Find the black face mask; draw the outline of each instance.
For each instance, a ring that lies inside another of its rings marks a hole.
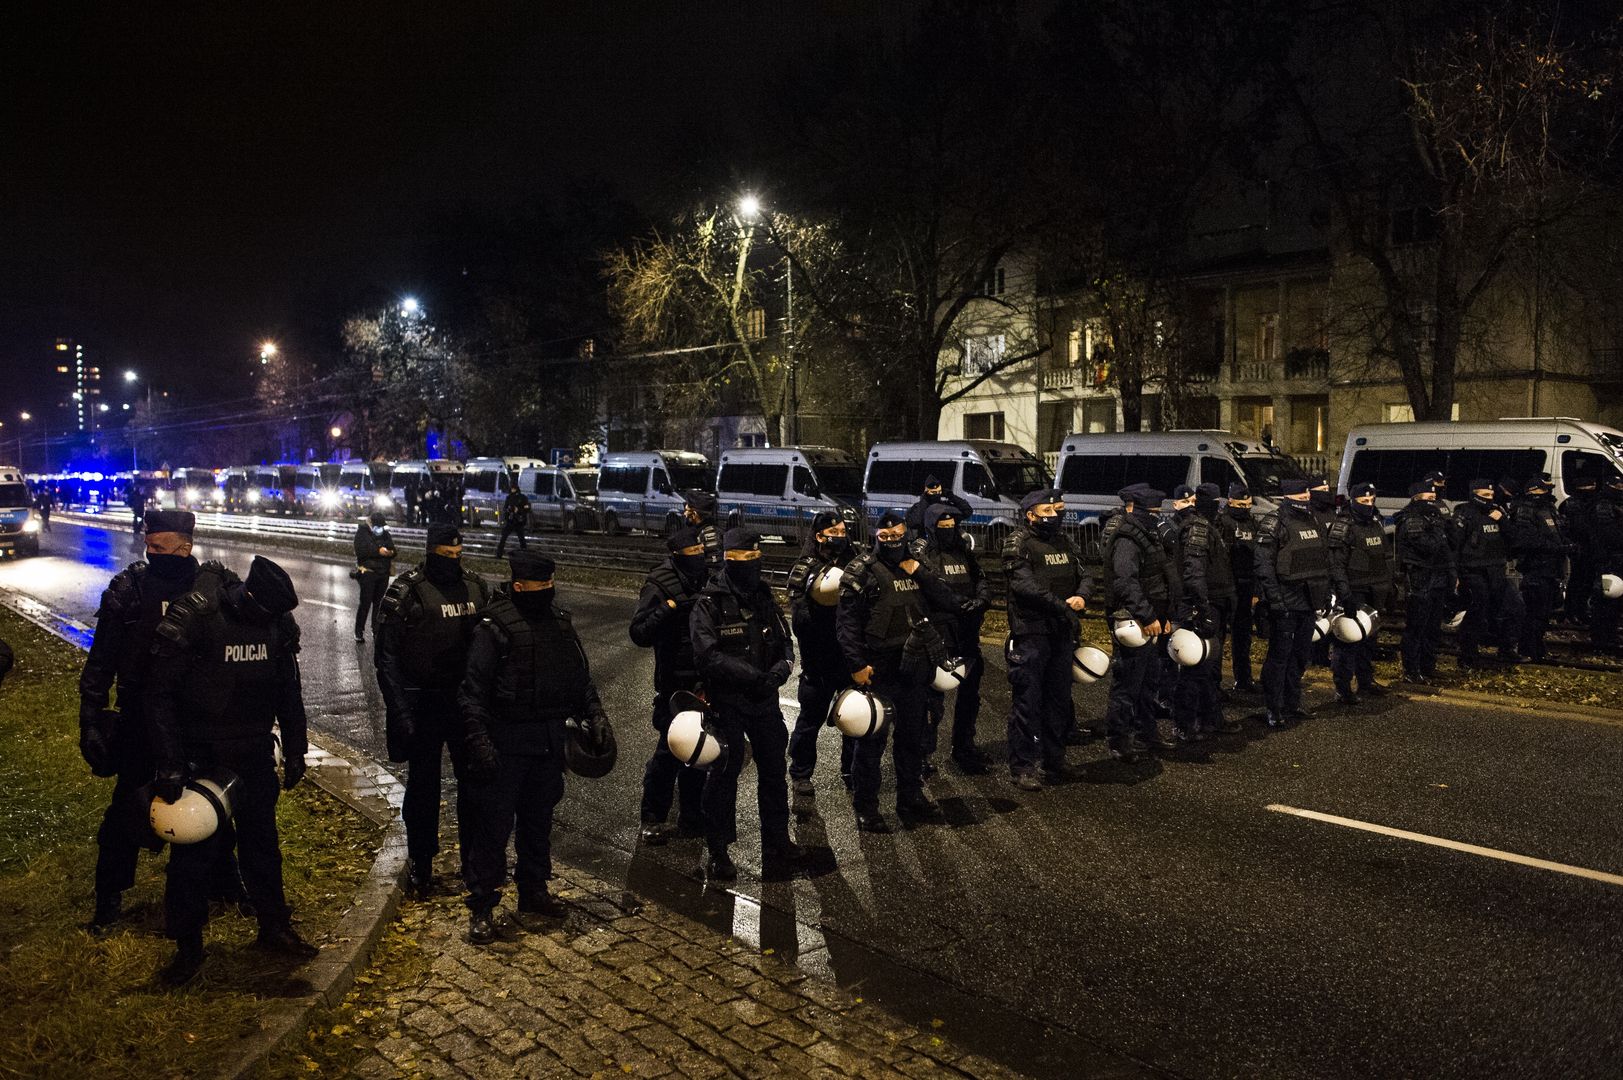
[[[1335,504],[1335,497],[1332,491],[1311,490],[1310,495],[1309,506],[1315,510],[1325,511],[1333,509]]]
[[[1233,519],[1242,521],[1250,518],[1252,509],[1248,506],[1236,506],[1230,505],[1226,507],[1227,512]]]
[[[725,571],[729,582],[737,592],[752,593],[759,589],[761,581],[760,560],[730,560],[725,563]]]
[[[850,549],[850,542],[848,537],[837,537],[825,540],[817,541],[818,552],[825,558],[831,560],[843,557]]]
[[[189,576],[194,576],[198,568],[197,560],[189,555],[158,554],[148,553],[147,560],[150,572],[156,577],[169,581],[182,580]]]
[[[1355,501],[1348,504],[1353,515],[1360,520],[1366,521],[1371,519],[1378,513],[1378,508],[1373,504],[1366,505]]]
[[[690,583],[702,579],[705,572],[705,561],[703,555],[685,555],[677,554],[672,557],[673,565],[681,576]]]
[[[452,585],[462,580],[462,567],[460,558],[455,558],[429,553],[424,561],[424,573],[430,581],[439,585]]]
[[[1034,533],[1045,538],[1052,537],[1058,533],[1060,526],[1060,519],[1058,515],[1047,516],[1037,515],[1031,527]]]
[[[893,566],[899,564],[905,558],[905,545],[903,540],[880,541],[876,546],[876,550],[880,559],[887,564]]]
[[[527,618],[536,618],[551,611],[554,590],[550,588],[536,591],[511,591],[511,599],[520,614]]]
[[[934,532],[936,546],[942,551],[955,551],[960,549],[962,545],[962,537],[960,532],[956,527],[946,528],[937,527]]]
[[[1283,499],[1283,504],[1286,510],[1292,512],[1305,515],[1311,512],[1313,508],[1311,501],[1299,501],[1291,499]]]

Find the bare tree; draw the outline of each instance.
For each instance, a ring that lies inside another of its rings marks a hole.
[[[422,452],[430,429],[450,434],[461,422],[463,373],[456,347],[419,311],[393,306],[369,315],[352,317],[344,324],[343,337],[350,364],[348,373],[360,402],[366,452],[370,455],[407,455]]]

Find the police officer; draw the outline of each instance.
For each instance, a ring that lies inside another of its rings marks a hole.
[[[1536,475],[1526,483],[1523,494],[1512,503],[1509,516],[1508,541],[1510,552],[1515,556],[1520,574],[1524,612],[1520,635],[1520,653],[1533,662],[1543,662],[1546,658],[1545,638],[1551,618],[1558,604],[1570,548],[1562,530],[1549,479]]]
[[[1599,483],[1596,476],[1581,474],[1565,480],[1568,497],[1560,503],[1558,512],[1563,535],[1572,548],[1569,563],[1569,577],[1566,582],[1565,613],[1568,620],[1578,626],[1588,627],[1594,589],[1597,576],[1593,527],[1593,509],[1599,494]]]
[[[689,629],[694,655],[726,753],[726,761],[707,770],[703,795],[708,855],[705,871],[710,880],[732,881],[738,874],[727,848],[737,839],[736,801],[746,739],[755,764],[764,874],[774,877],[791,868],[802,852],[789,836],[789,804],[786,771],[787,732],[777,696],[793,670],[793,647],[785,620],[761,574],[759,536],[752,530],[732,527],[723,535],[723,568],[713,573],[693,606]]]
[[[502,512],[502,527],[496,555],[498,559],[504,557],[506,543],[510,535],[516,534],[519,548],[527,551],[526,533],[531,513],[531,501],[518,489],[516,473],[509,473],[509,479],[512,486],[504,501]]]
[[[990,771],[988,762],[975,744],[984,664],[980,644],[980,631],[990,592],[986,576],[964,542],[961,530],[962,516],[956,506],[941,502],[925,510],[922,532],[911,547],[916,558],[952,590],[959,603],[957,611],[944,613],[937,621],[948,656],[962,660],[966,672],[955,690],[951,730],[951,756],[956,767],[966,775],[981,775]],[[945,693],[926,687],[925,776],[934,771],[929,761],[937,746],[939,725],[945,719]]]
[[[836,512],[824,510],[814,515],[803,552],[789,572],[787,585],[792,629],[799,646],[801,673],[797,686],[798,714],[788,745],[788,769],[794,795],[810,797],[816,793],[812,778],[815,769],[817,737],[829,719],[832,700],[849,682],[849,675],[836,633],[836,605],[816,600],[811,593],[821,574],[830,567],[844,571],[862,551],[850,541],[846,523]],[[840,771],[848,791],[852,788],[851,771],[855,740],[841,736]]]
[[[1210,653],[1202,664],[1179,672],[1174,714],[1179,720],[1179,737],[1193,740],[1215,731],[1238,732],[1240,723],[1223,718],[1221,703],[1221,678],[1223,645],[1235,599],[1231,556],[1218,523],[1220,490],[1216,484],[1204,483],[1197,487],[1186,505],[1175,508],[1174,523],[1178,533],[1178,549],[1181,557],[1182,603],[1176,621],[1194,630],[1209,642]]]
[[[1230,483],[1224,512],[1215,519],[1229,553],[1235,592],[1229,627],[1231,635],[1231,666],[1236,692],[1255,692],[1257,687],[1252,675],[1251,650],[1257,595],[1255,585],[1255,521],[1252,515],[1253,499],[1247,486],[1239,481]]]
[[[1330,576],[1332,589],[1342,610],[1351,614],[1362,608],[1385,612],[1390,602],[1393,580],[1393,548],[1375,504],[1376,488],[1367,482],[1349,486],[1349,502],[1329,527]],[[1333,639],[1330,646],[1331,667],[1338,700],[1347,705],[1359,705],[1358,691],[1375,696],[1386,693],[1386,687],[1376,681],[1373,669],[1377,635],[1373,629],[1360,642],[1349,644]]]
[[[954,515],[961,524],[967,523],[972,510],[967,500],[953,492],[944,490],[942,483],[934,474],[926,476],[921,495],[907,511],[904,520],[910,540],[920,538],[926,528],[925,515],[929,508],[936,505],[947,505],[958,512]]]
[[[378,611],[390,580],[393,559],[396,553],[395,544],[382,511],[373,511],[367,522],[358,523],[353,545],[357,564],[355,574],[359,587],[359,599],[355,622],[355,641],[365,641],[365,630],[369,623],[376,634]]]
[[[407,834],[409,887],[421,899],[434,890],[432,860],[438,852],[442,754],[460,724],[455,696],[464,676],[468,644],[491,594],[483,579],[462,565],[461,533],[453,526],[433,523],[427,528],[427,552],[423,563],[404,572],[390,586],[381,605],[375,653],[379,685],[385,704],[389,760],[409,763],[402,814]],[[460,749],[455,749],[452,765],[459,764]]]
[[[422,493],[419,506],[419,513],[424,524],[429,525],[444,523],[443,518],[444,496],[438,484],[430,482],[425,487]]]
[[[1270,608],[1270,636],[1262,676],[1268,726],[1276,728],[1310,716],[1301,706],[1301,679],[1312,656],[1314,623],[1319,613],[1327,608],[1330,588],[1327,530],[1313,510],[1307,481],[1300,479],[1281,480],[1281,509],[1259,521],[1257,545],[1257,575],[1260,589]]]
[[[1599,577],[1604,574],[1623,575],[1623,476],[1614,472],[1606,478],[1601,491],[1592,504],[1590,515],[1594,571],[1589,586],[1592,592],[1591,607],[1591,627],[1593,644],[1596,650],[1614,656],[1623,655],[1618,636],[1620,617],[1623,613],[1623,599],[1608,599],[1599,589]]]
[[[647,574],[628,630],[633,644],[654,650],[654,696],[651,722],[660,738],[644,769],[640,815],[642,841],[656,847],[667,842],[665,823],[673,803],[673,786],[679,795],[678,836],[693,837],[703,835],[703,772],[685,766],[672,755],[664,738],[672,718],[669,698],[676,692],[698,693],[700,681],[691,643],[689,626],[692,607],[707,578],[704,550],[696,528],[685,524],[668,536],[669,557]]]
[[[905,522],[901,515],[887,511],[877,522],[874,549],[857,557],[847,566],[836,615],[836,634],[852,681],[886,700],[891,708],[892,729],[858,740],[853,752],[853,806],[859,830],[880,833],[890,830],[878,807],[882,762],[886,741],[891,741],[897,793],[897,814],[905,819],[934,819],[940,810],[923,792],[924,696],[935,663],[946,659],[944,642],[929,620],[933,609],[944,613],[957,611],[957,597],[922,563],[907,551]]]
[[[1160,735],[1156,721],[1155,690],[1149,675],[1158,668],[1159,636],[1171,629],[1176,571],[1159,536],[1160,523],[1158,513],[1166,493],[1139,482],[1118,492],[1123,507],[1106,521],[1101,538],[1104,563],[1103,593],[1112,625],[1124,620],[1134,620],[1149,640],[1141,646],[1130,647],[1115,638],[1112,681],[1107,709],[1108,747],[1113,756],[1132,762],[1151,749],[1172,750],[1179,744]]]
[[[551,876],[550,841],[554,810],[564,793],[566,723],[572,718],[590,728],[608,724],[581,642],[568,612],[554,603],[554,562],[542,555],[520,550],[509,557],[512,585],[491,597],[469,643],[466,670],[458,695],[465,766],[458,788],[459,833],[471,942],[488,945],[508,920],[497,908],[507,875],[507,846],[514,839],[516,858],[514,869],[519,915],[561,916],[564,908],[547,891]]]
[[[291,614],[298,602],[291,580],[281,566],[256,556],[245,580],[226,583],[214,597],[197,590],[173,602],[156,629],[149,719],[156,770],[153,794],[171,804],[180,798],[190,778],[215,769],[226,769],[239,779],[232,815],[206,841],[171,846],[165,900],[166,935],[177,942],[177,952],[161,976],[172,985],[187,982],[204,963],[202,934],[208,918],[208,890],[222,852],[236,845],[246,889],[260,923],[257,946],[305,960],[318,952],[293,930],[284,891],[275,809],[281,788],[291,790],[305,774],[306,719],[297,661],[299,629]],[[275,773],[272,726],[279,725],[285,760],[280,784]]]
[[[216,561],[202,565],[191,555],[195,518],[189,511],[149,511],[145,518],[146,561],[134,563],[114,576],[101,598],[94,637],[80,678],[80,744],[82,755],[96,776],[116,776],[113,793],[97,834],[96,903],[90,926],[93,931],[105,930],[121,916],[121,894],[133,886],[140,848],[162,849],[148,824],[148,806],[140,791],[154,776],[155,766],[144,703],[155,629],[171,603],[197,590],[211,597],[237,577]],[[213,892],[216,899],[241,901],[244,896],[234,856],[226,849],[216,875]],[[117,710],[107,707],[116,682]]]
[[[1503,602],[1508,588],[1506,568],[1509,555],[1504,527],[1507,523],[1507,513],[1494,500],[1493,481],[1481,477],[1470,482],[1471,498],[1456,509],[1449,528],[1460,593],[1467,613],[1461,629],[1459,663],[1461,668],[1484,667],[1480,648],[1485,641],[1497,644],[1500,659],[1511,664],[1522,660],[1515,648],[1519,628],[1507,626]]]
[[[1405,681],[1427,685],[1434,679],[1443,623],[1454,585],[1453,557],[1445,519],[1438,504],[1436,487],[1424,478],[1410,485],[1410,503],[1395,516],[1396,555],[1405,575],[1407,590],[1404,630],[1401,645]]]
[[[683,521],[697,530],[701,545],[704,549],[707,565],[712,572],[721,569],[723,558],[723,536],[716,519],[718,504],[715,494],[699,489],[689,489],[684,491]]]

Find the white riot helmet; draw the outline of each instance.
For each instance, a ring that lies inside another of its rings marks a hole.
[[[174,804],[157,797],[152,798],[149,811],[149,824],[159,839],[175,844],[192,844],[207,840],[232,816],[234,798],[240,782],[237,776],[228,770],[216,768],[200,775],[187,783],[180,798]]]
[[[1331,630],[1330,620],[1326,612],[1315,612],[1312,641],[1316,643],[1329,634]]]
[[[932,689],[943,693],[957,689],[967,675],[967,665],[962,658],[949,658],[934,670],[932,681]]]
[[[285,756],[279,724],[273,726],[271,734],[274,763],[276,768],[280,769],[285,763]]]
[[[723,758],[726,746],[706,725],[706,717],[701,699],[687,694],[680,703],[683,707],[675,711],[666,733],[666,744],[671,754],[685,765],[706,770]]]
[[[812,579],[809,586],[809,595],[814,602],[823,606],[835,606],[838,602],[843,572],[840,567],[831,565],[819,571]]]
[[[1090,684],[1104,677],[1109,672],[1110,656],[1099,648],[1092,646],[1081,646],[1073,652],[1072,674],[1075,682],[1083,684]]]
[[[1344,644],[1357,644],[1367,639],[1374,631],[1374,617],[1368,609],[1358,609],[1352,612],[1342,611],[1337,613],[1331,621],[1331,631],[1336,640]]]
[[[1122,615],[1115,620],[1113,627],[1113,634],[1117,642],[1127,648],[1134,649],[1142,647],[1150,640],[1143,627],[1138,621],[1130,616]]]
[[[1466,610],[1462,608],[1446,621],[1444,625],[1446,629],[1453,631],[1458,630],[1463,623],[1466,615]]]
[[[1210,653],[1210,642],[1187,627],[1180,627],[1167,638],[1167,653],[1182,667],[1189,668],[1196,667],[1205,662]]]
[[[1623,577],[1616,574],[1606,573],[1600,576],[1600,589],[1604,598],[1611,600],[1623,598]]]
[[[880,735],[888,728],[893,710],[887,701],[865,688],[852,686],[842,690],[832,702],[831,716],[835,725],[844,736],[855,738],[863,738]]]

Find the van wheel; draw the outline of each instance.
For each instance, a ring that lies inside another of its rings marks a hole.
[[[612,511],[604,513],[603,520],[603,531],[606,535],[613,536],[621,535],[623,531],[619,524],[617,514]]]

